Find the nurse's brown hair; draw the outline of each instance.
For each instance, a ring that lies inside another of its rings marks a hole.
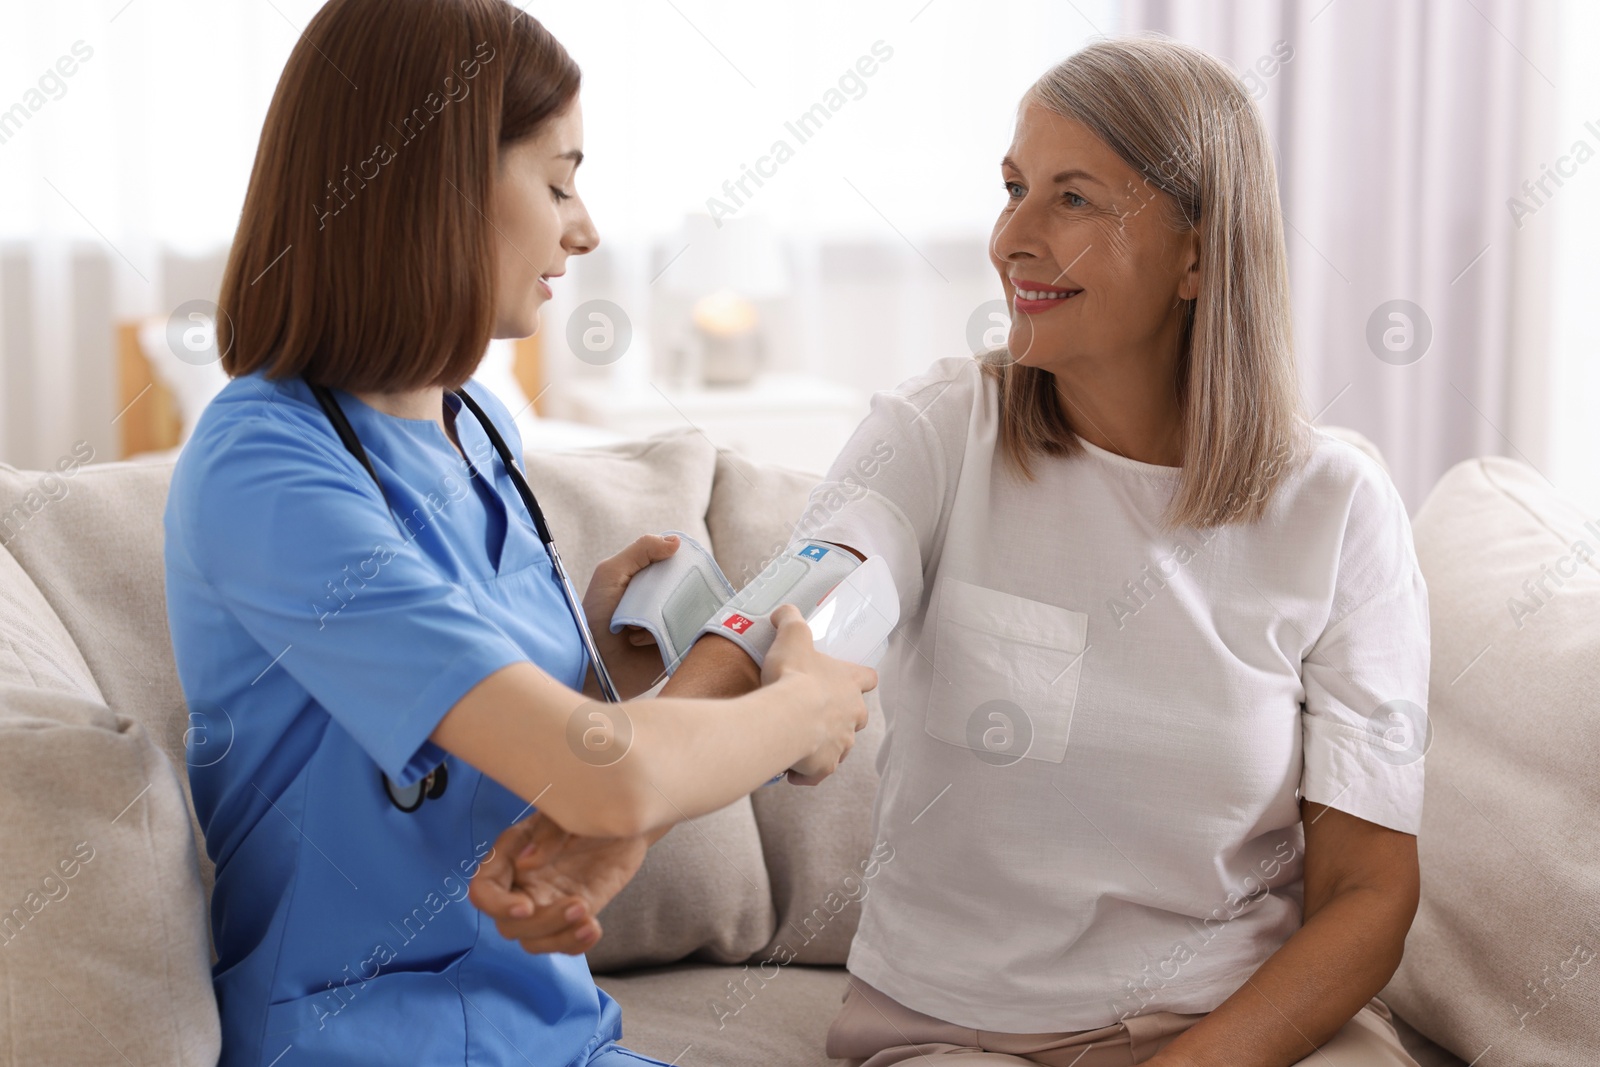
[[[224,370],[233,377],[264,368],[272,379],[304,374],[310,381],[351,391],[389,392],[433,386],[458,387],[472,375],[491,336],[495,303],[493,227],[488,214],[499,151],[534,134],[575,100],[581,79],[577,65],[539,22],[502,0],[330,0],[309,23],[285,66],[268,111],[219,298],[218,343]]]

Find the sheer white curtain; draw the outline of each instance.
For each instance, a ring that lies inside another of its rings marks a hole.
[[[1562,181],[1546,180],[1536,215],[1523,217],[1523,231],[1543,231],[1538,239],[1555,243],[1555,256],[1549,277],[1553,302],[1550,430],[1553,450],[1546,473],[1559,486],[1576,497],[1592,516],[1600,517],[1600,357],[1600,318],[1596,314],[1596,294],[1600,291],[1600,135],[1600,67],[1593,52],[1600,41],[1600,6],[1586,0],[1565,0],[1561,38],[1562,99],[1555,130],[1540,157]],[[1519,195],[1530,205],[1533,201],[1519,190]]]
[[[216,263],[232,235],[265,109],[280,69],[315,3],[280,0],[220,4],[189,0],[105,0],[99,3],[9,5],[0,47],[0,68],[8,73],[0,95],[0,356],[0,460],[19,466],[50,465],[79,439],[91,442],[99,459],[115,458],[117,438],[112,330],[116,320],[167,311],[190,297],[215,297]]]
[[[775,5],[713,0],[626,0],[602,4],[532,1],[527,8],[555,32],[583,67],[587,152],[580,183],[602,232],[603,248],[558,283],[558,299],[545,318],[550,376],[597,372],[565,350],[564,317],[580,298],[606,297],[625,305],[641,327],[640,352],[616,370],[649,376],[648,343],[662,303],[651,281],[679,250],[679,224],[786,138],[795,151],[737,210],[737,218],[764,217],[790,265],[787,294],[768,309],[778,324],[772,361],[867,388],[887,387],[939,356],[961,351],[968,316],[999,291],[985,260],[984,240],[1003,196],[996,176],[1018,96],[1043,69],[1114,23],[1117,0],[1080,0],[1075,6],[1024,0],[1003,10],[965,0]],[[187,299],[214,298],[221,262],[237,219],[260,126],[279,71],[319,0],[103,0],[97,3],[13,5],[0,47],[0,202],[0,460],[24,467],[49,464],[86,438],[102,459],[117,454],[112,325],[119,319],[170,312]],[[803,144],[785,127],[820,103],[830,116]]]
[[[1242,70],[1288,47],[1293,56],[1259,79],[1259,99],[1276,143],[1292,279],[1298,355],[1307,407],[1324,421],[1360,429],[1383,449],[1406,503],[1414,509],[1449,465],[1479,454],[1501,454],[1524,459],[1551,477],[1550,236],[1543,213],[1518,228],[1506,204],[1575,131],[1555,130],[1561,83],[1557,5],[1546,0],[1397,4],[1384,0],[1232,0],[1203,4],[1156,0],[1127,0],[1123,29],[1155,29],[1204,48]],[[1422,352],[1424,320],[1432,337]]]

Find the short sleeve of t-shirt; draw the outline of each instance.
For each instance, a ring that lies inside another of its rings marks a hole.
[[[478,682],[503,666],[529,658],[521,647],[476,608],[469,594],[404,538],[375,482],[353,457],[332,451],[287,418],[264,415],[245,418],[219,439],[193,484],[187,503],[205,513],[188,515],[180,524],[186,558],[263,651],[263,664],[239,664],[240,671],[261,670],[267,660],[293,677],[398,785],[420,780],[445,754],[428,739],[447,711]]]
[[[1363,457],[1360,477],[1350,498],[1328,625],[1301,663],[1304,689],[1302,797],[1380,825],[1415,835],[1420,829],[1423,794],[1423,761],[1428,739],[1427,701],[1430,654],[1430,625],[1426,586],[1415,556],[1409,521],[1399,495],[1383,472]]]
[[[925,573],[934,551],[938,528],[962,461],[968,423],[981,386],[978,367],[971,359],[946,359],[891,391],[873,394],[869,411],[832,464],[824,480],[813,489],[794,535],[848,545],[868,556],[884,556],[900,594],[902,619],[915,615],[923,601]]]

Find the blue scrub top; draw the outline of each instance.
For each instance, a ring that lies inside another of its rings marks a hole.
[[[167,604],[176,661],[191,718],[186,740],[193,798],[217,874],[211,912],[225,1065],[395,1064],[564,1065],[581,1061],[620,1034],[619,1010],[593,982],[584,956],[529,955],[466,900],[468,883],[501,831],[532,810],[524,800],[427,740],[442,716],[475,684],[503,666],[527,659],[572,688],[582,687],[586,657],[547,554],[481,425],[453,394],[445,394],[469,465],[435,422],[388,416],[340,390],[333,390],[384,485],[390,503],[340,439],[303,380],[271,381],[260,372],[233,379],[205,410],[175,466],[164,519]],[[390,803],[379,772],[403,788],[444,762],[447,790],[409,814]],[[474,381],[466,386],[519,456],[521,437],[506,408]]]

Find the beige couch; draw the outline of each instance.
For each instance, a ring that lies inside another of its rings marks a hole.
[[[187,720],[168,639],[163,600],[160,523],[171,464],[92,464],[46,474],[0,466],[0,738],[6,762],[0,781],[0,1062],[7,1064],[214,1064],[218,1040],[205,907],[211,872],[188,803],[184,761]],[[1578,539],[1600,548],[1600,535],[1523,465],[1490,458],[1459,465],[1444,478],[1414,523],[1434,609],[1434,729],[1422,845],[1425,891],[1403,968],[1385,994],[1394,1009],[1445,1048],[1403,1029],[1423,1064],[1594,1064],[1600,965],[1587,962],[1599,942],[1595,702],[1600,682],[1600,577],[1592,560],[1570,563]],[[845,986],[843,963],[870,875],[864,872],[881,716],[877,715],[839,774],[815,790],[779,785],[674,831],[650,853],[642,872],[602,916],[608,933],[590,957],[601,985],[622,1003],[627,1044],[675,1064],[827,1064],[821,1041]],[[691,432],[597,451],[530,456],[530,474],[577,575],[642,531],[676,528],[706,539],[736,583],[782,543],[815,478],[718,455],[700,435]],[[1562,576],[1518,629],[1506,606],[1545,565]],[[203,759],[222,757],[228,738],[196,735]]]

